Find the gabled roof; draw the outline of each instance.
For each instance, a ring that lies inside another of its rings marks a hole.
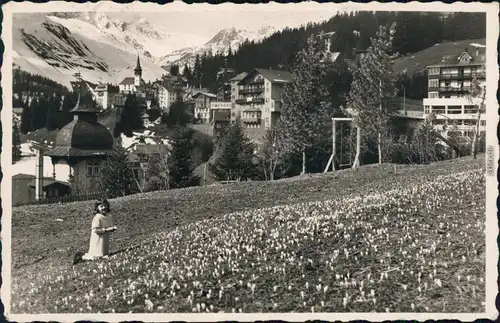
[[[63,185],[69,187],[70,187],[70,184],[67,182],[56,180],[52,178],[46,178],[43,178],[42,186],[45,187],[47,187],[56,184]],[[35,187],[36,185],[36,179],[32,179],[30,183],[29,184],[30,187]]]
[[[447,65],[456,65],[460,64],[460,60],[464,55],[468,55],[471,60],[469,64],[481,64],[485,62],[486,48],[481,46],[471,46],[474,48],[468,48],[456,54],[452,55],[444,55],[440,63],[428,66],[429,67]]]
[[[133,85],[135,82],[135,78],[133,77],[128,77],[124,78],[120,84],[121,85]],[[145,82],[141,77],[140,82],[142,84],[146,83]]]
[[[287,83],[291,81],[292,79],[292,75],[290,72],[281,70],[258,69],[257,69],[255,69],[249,73],[241,80],[240,80],[238,84],[240,84],[245,80],[255,75],[255,74],[259,74],[261,75],[272,83]]]
[[[16,174],[12,176],[12,179],[32,179],[36,178],[36,176],[31,174],[18,173],[20,174]]]
[[[248,73],[244,72],[243,72],[230,79],[230,81],[239,81],[243,79]]]
[[[193,97],[197,97],[199,95],[203,95],[208,97],[215,98],[218,96],[214,94],[201,91],[199,91],[192,96]]]
[[[108,84],[100,84],[96,86],[94,90],[95,91],[107,91],[108,89]]]

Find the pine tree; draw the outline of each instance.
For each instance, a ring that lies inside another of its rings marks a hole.
[[[244,134],[239,121],[237,121],[229,127],[228,131],[220,141],[213,158],[213,162],[210,168],[217,178],[219,180],[239,180],[252,178],[255,174],[256,170],[253,162],[254,156],[254,148],[250,141]]]
[[[131,186],[133,182],[134,175],[128,159],[128,154],[126,150],[120,146],[117,145],[114,151],[103,163],[101,174],[101,189],[105,192],[106,196],[110,198],[122,196],[125,196],[131,193]]]
[[[166,124],[172,126],[176,125],[183,126],[193,122],[192,117],[188,112],[188,108],[186,102],[178,101],[173,103],[170,107],[168,115],[166,117]]]
[[[392,36],[387,28],[382,26],[377,34],[377,37],[372,39],[372,45],[369,47],[365,58],[353,65],[353,80],[348,97],[348,106],[352,109],[354,116],[354,123],[361,128],[361,135],[366,142],[370,142],[377,141],[378,145],[379,164],[384,160],[382,143],[388,135],[390,117],[397,107],[394,103],[397,92],[395,81],[392,70],[392,60],[390,56]]]
[[[37,120],[39,117],[40,112],[39,111],[38,106],[39,108],[39,101],[38,97],[33,97],[29,104],[30,124],[29,131],[33,131],[38,129]]]
[[[32,116],[30,106],[27,102],[23,102],[22,105],[23,108],[21,116],[21,125],[20,129],[21,133],[26,134],[31,131],[32,123]]]
[[[175,64],[172,64],[170,68],[170,72],[171,76],[178,76],[179,74],[179,66]]]
[[[126,136],[131,137],[134,130],[140,130],[143,126],[140,107],[137,98],[135,94],[129,94],[126,99],[124,105],[119,122],[119,127],[120,132],[125,134]]]
[[[194,86],[199,87],[201,86],[203,72],[202,69],[202,63],[201,58],[199,54],[198,53],[195,57],[195,61],[193,71],[193,76]]]
[[[18,124],[17,122],[13,122],[13,126],[12,131],[13,131],[12,136],[12,161],[14,162],[20,160],[21,156],[21,142]]]
[[[199,185],[199,177],[194,175],[193,176],[194,166],[192,158],[193,145],[192,141],[193,135],[193,130],[185,127],[177,127],[173,139],[172,149],[168,160],[169,178],[169,188],[179,188]]]
[[[283,107],[279,123],[279,143],[284,152],[290,153],[294,153],[298,152],[302,153],[302,173],[306,173],[306,150],[315,144],[318,140],[323,135],[331,113],[331,106],[328,101],[330,100],[328,91],[324,81],[326,73],[327,67],[324,61],[325,48],[324,43],[319,35],[314,35],[309,38],[306,47],[298,54],[296,63],[292,69],[292,81],[285,86],[283,101]]]
[[[59,97],[55,97],[50,99],[47,103],[47,111],[45,127],[50,131],[54,130],[58,128],[58,117],[59,111],[60,99]]]
[[[59,116],[59,128],[63,127],[70,122],[71,122],[73,117],[69,111],[73,109],[76,102],[75,95],[72,93],[68,93],[64,95],[64,97],[62,105],[62,109]]]

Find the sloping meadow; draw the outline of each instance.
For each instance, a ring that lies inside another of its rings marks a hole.
[[[483,159],[476,161],[465,159],[422,166],[410,166],[394,171],[392,164],[296,180],[271,183],[255,183],[210,187],[212,202],[197,188],[135,197],[148,221],[143,221],[141,230],[129,225],[142,240],[137,247],[126,249],[102,261],[69,266],[57,266],[55,260],[59,255],[55,253],[39,264],[19,264],[20,274],[14,273],[12,312],[19,313],[59,312],[69,313],[82,312],[312,312],[355,311],[478,312],[484,310],[485,288],[484,224],[485,220],[485,189]],[[174,195],[180,199],[182,191],[185,208],[196,214],[200,212],[193,205],[205,202],[206,216],[200,215],[169,224],[148,235],[142,231],[151,223],[158,227],[161,221],[152,216],[156,211],[157,196]],[[135,241],[133,230],[128,238],[123,234],[120,241]],[[244,196],[245,192],[250,204],[239,202]],[[215,213],[213,204],[218,205],[220,214]],[[123,204],[134,196],[121,199]]]

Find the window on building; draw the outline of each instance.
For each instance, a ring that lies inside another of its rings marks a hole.
[[[439,86],[439,81],[436,79],[429,79],[429,84],[427,85],[431,88],[435,88]]]
[[[429,92],[429,98],[438,98],[439,94],[438,92]]]
[[[87,176],[90,177],[96,177],[100,175],[100,165],[99,161],[87,161]]]
[[[478,108],[476,107],[478,106],[472,105],[468,105],[464,106],[464,113],[467,114],[473,114],[477,113]]]
[[[426,105],[425,107],[424,105],[424,114],[429,114],[430,112],[430,106]]]
[[[439,75],[440,73],[440,68],[438,67],[433,67],[429,69],[429,75]]]
[[[437,114],[444,114],[445,112],[445,106],[433,106],[432,108],[432,112],[436,113]]]
[[[447,113],[448,114],[461,114],[462,112],[462,107],[460,106],[448,106]]]

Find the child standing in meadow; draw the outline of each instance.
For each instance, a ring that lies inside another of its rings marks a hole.
[[[103,257],[109,255],[109,240],[111,233],[116,230],[116,226],[114,226],[112,215],[110,213],[110,207],[109,202],[105,199],[101,199],[95,203],[94,210],[94,216],[91,227],[91,234],[88,252],[82,256],[82,260],[91,260]]]

